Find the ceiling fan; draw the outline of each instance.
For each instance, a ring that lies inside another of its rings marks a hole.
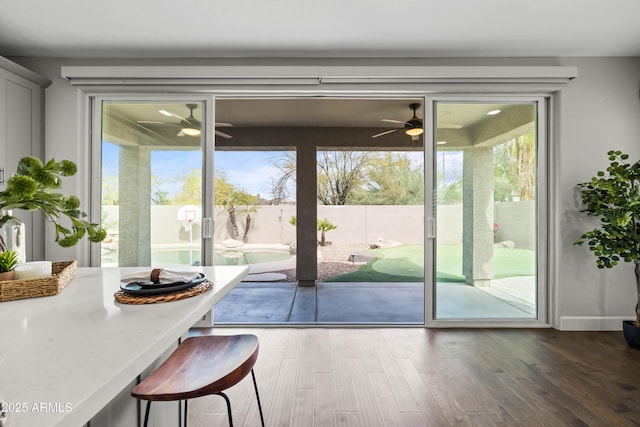
[[[416,110],[420,107],[420,103],[412,103],[408,107],[413,110],[413,117],[407,121],[403,121],[390,119],[381,119],[381,121],[400,124],[404,126],[401,128],[391,129],[374,135],[371,137],[377,138],[403,129],[407,135],[411,136],[412,140],[417,140],[419,135],[421,135],[424,131],[423,122],[416,114]],[[437,125],[438,128],[459,129],[464,125],[442,123],[438,122]]]
[[[194,117],[193,112],[198,106],[198,104],[186,104],[186,106],[190,111],[189,116],[185,118],[175,113],[165,110],[159,110],[159,113],[168,117],[172,117],[180,120],[177,123],[169,122],[149,121],[143,120],[136,121],[141,124],[154,124],[174,126],[179,126],[180,130],[177,136],[200,136],[202,127],[201,122]],[[216,129],[215,134],[224,138],[232,138],[232,136]],[[214,127],[229,127],[233,126],[231,123],[216,122]]]

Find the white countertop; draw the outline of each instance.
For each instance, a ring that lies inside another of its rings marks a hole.
[[[7,403],[8,412],[6,427],[82,426],[175,342],[196,322],[200,319],[247,274],[249,268],[245,267],[202,267],[189,269],[202,272],[214,282],[214,289],[197,296],[178,301],[145,305],[128,305],[116,303],[112,294],[119,289],[120,275],[146,268],[79,268],[76,278],[57,296],[20,300],[0,303],[0,400]]]

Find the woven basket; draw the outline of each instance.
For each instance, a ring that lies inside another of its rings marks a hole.
[[[77,271],[77,261],[67,261],[65,262],[52,262],[52,276],[43,278],[23,280],[18,280],[0,281],[0,302],[39,297],[58,295],[75,276]]]

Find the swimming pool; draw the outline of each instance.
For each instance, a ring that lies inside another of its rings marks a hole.
[[[214,252],[214,264],[222,266],[247,265],[267,264],[290,260],[294,255],[287,250],[271,249],[255,249],[240,248],[236,249],[216,249]],[[151,255],[151,265],[157,266],[166,265],[201,265],[201,251],[198,249],[186,249],[164,248],[162,249],[153,249]],[[118,254],[116,250],[107,254],[103,253],[101,262],[103,266],[115,266],[118,262]]]
[[[246,265],[268,263],[286,260],[291,258],[293,256],[288,251],[268,250],[243,250],[227,249],[229,250],[218,251],[214,252],[214,265]]]
[[[244,250],[228,249],[226,250],[216,250],[214,253],[214,265],[225,265],[225,266],[258,264],[274,262],[290,259],[292,256],[288,251],[268,250]],[[189,265],[200,264],[201,254],[201,250],[157,250],[153,251],[151,256],[153,265],[160,264],[178,264]]]

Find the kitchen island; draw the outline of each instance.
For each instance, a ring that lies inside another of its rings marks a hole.
[[[6,412],[6,427],[84,426],[118,395],[126,394],[132,382],[166,352],[225,295],[248,273],[248,266],[221,267],[180,267],[181,270],[201,271],[214,284],[213,289],[200,295],[178,301],[141,305],[120,304],[114,300],[114,293],[119,289],[121,276],[145,268],[78,268],[77,275],[59,295],[0,303],[0,398]],[[134,419],[126,425],[138,425]]]

